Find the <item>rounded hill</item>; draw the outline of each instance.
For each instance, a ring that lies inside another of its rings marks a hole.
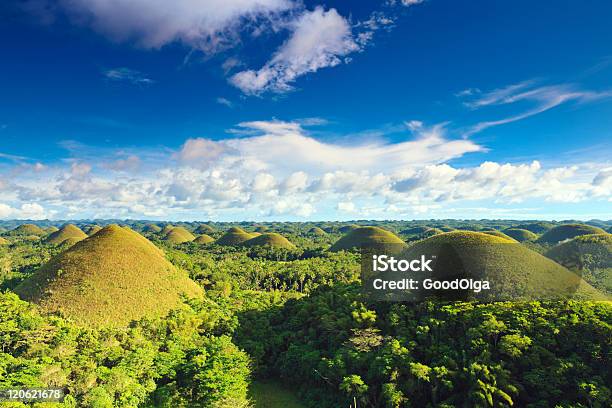
[[[59,229],[48,236],[43,242],[54,245],[60,245],[65,241],[69,239],[74,242],[87,238],[87,234],[84,233],[81,229],[76,226],[72,224],[66,224]]]
[[[340,239],[330,247],[330,251],[334,252],[342,250],[349,250],[353,248],[388,246],[393,246],[397,245],[402,247],[407,245],[401,239],[391,232],[378,227],[368,226],[354,229]]]
[[[605,231],[598,227],[582,224],[566,224],[557,226],[544,233],[538,240],[538,242],[545,243],[555,243],[577,237],[577,236],[595,234],[605,234]]]
[[[288,240],[283,236],[277,233],[264,233],[260,235],[250,239],[244,242],[243,245],[251,247],[256,246],[264,246],[289,249],[294,249],[295,245]]]
[[[525,229],[513,228],[510,228],[503,230],[503,233],[519,242],[531,241],[535,241],[538,237],[535,233]]]
[[[85,228],[84,231],[88,236],[92,236],[93,235],[102,229],[102,227],[98,225],[90,225]]]
[[[253,235],[248,233],[239,227],[232,227],[222,236],[215,242],[219,245],[223,245],[230,246],[239,245],[246,241],[254,237]]]
[[[193,240],[194,243],[201,244],[208,244],[214,242],[214,238],[206,234],[201,234]]]
[[[46,228],[45,227],[44,231],[49,234],[50,234],[59,230],[59,228],[55,226],[50,226]]]
[[[458,231],[437,235],[419,242],[408,248],[403,255],[408,259],[423,257],[434,259],[432,268],[434,272],[428,272],[427,277],[434,280],[473,279],[487,279],[492,289],[476,294],[470,290],[445,292],[446,296],[459,299],[463,299],[476,297],[485,300],[496,300],[547,299],[571,296],[575,294],[582,298],[593,299],[604,299],[603,295],[583,280],[579,276],[553,261],[517,243],[513,240],[478,232]]]
[[[485,231],[481,231],[481,232],[489,235],[498,237],[506,239],[514,242],[518,242],[518,241],[504,233],[497,230],[483,230]]]
[[[196,237],[192,234],[186,229],[182,227],[174,227],[165,235],[164,240],[171,243],[176,244],[193,241]]]
[[[324,230],[319,227],[313,227],[307,232],[311,235],[318,236],[326,236],[327,234]]]
[[[339,228],[338,231],[341,233],[345,234],[349,232],[358,228],[359,228],[359,226],[355,224],[349,224],[351,225],[346,225]]]
[[[555,225],[551,223],[547,222],[533,222],[531,223],[526,223],[515,226],[512,228],[523,229],[524,229],[532,232],[536,234],[542,234],[555,227]]]
[[[200,224],[195,230],[194,232],[197,234],[210,234],[215,232],[217,230],[211,226],[207,224]]]
[[[17,227],[9,232],[10,235],[25,236],[41,236],[46,235],[46,232],[35,224],[22,224]]]
[[[154,224],[148,224],[144,226],[142,230],[144,232],[154,233],[158,233],[162,231],[162,230],[158,225]]]
[[[173,228],[175,228],[174,226],[170,224],[166,224],[160,231],[160,234],[164,236],[168,234]]]
[[[93,236],[83,240],[53,258],[33,275],[16,288],[15,292],[24,299],[36,303],[46,312],[57,312],[82,323],[93,325],[107,324],[125,326],[131,321],[147,316],[162,316],[181,303],[181,294],[193,297],[201,295],[201,289],[182,272],[167,261],[162,251],[141,235],[128,228],[110,224]]]

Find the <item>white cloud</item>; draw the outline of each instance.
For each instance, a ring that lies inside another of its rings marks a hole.
[[[292,89],[292,83],[299,77],[307,73],[315,72],[322,68],[334,66],[340,64],[343,57],[360,49],[353,37],[349,22],[334,9],[326,11],[321,7],[317,7],[312,11],[304,12],[293,24],[293,32],[290,38],[279,48],[271,59],[259,70],[247,70],[239,72],[231,77],[230,82],[244,92],[250,94],[256,94],[266,91],[283,92]]]
[[[272,19],[279,14],[296,6],[291,0],[234,0],[230,1],[216,0],[177,0],[173,1],[161,0],[60,0],[59,4],[74,21],[91,27],[96,31],[116,41],[133,41],[142,47],[151,48],[159,48],[172,42],[181,42],[193,48],[211,52],[232,46],[238,41],[240,29],[261,19]]]
[[[225,106],[231,108],[235,107],[234,106],[233,102],[232,102],[226,98],[222,97],[215,98],[217,103]]]
[[[36,203],[26,203],[22,204],[19,208],[14,208],[6,204],[0,203],[0,219],[27,219],[36,220],[48,218],[50,214],[46,212],[44,208],[40,205]]]
[[[536,106],[524,108],[522,112],[499,119],[479,122],[468,129],[464,134],[468,136],[492,127],[514,122],[542,113],[568,102],[585,103],[601,99],[612,97],[612,90],[598,91],[583,90],[568,84],[545,86],[537,86],[535,81],[531,80],[515,84],[480,95],[476,92],[461,92],[459,96],[471,96],[478,95],[477,98],[467,101],[463,104],[473,109],[478,109],[491,106],[515,104],[520,102],[529,103]]]
[[[609,163],[582,163],[578,165],[547,167],[537,161],[529,163],[500,163],[488,161],[472,166],[458,166],[449,161],[483,149],[469,140],[448,140],[441,126],[430,127],[412,121],[414,134],[404,141],[392,143],[379,139],[375,142],[343,144],[318,140],[307,134],[296,122],[258,121],[242,123],[240,129],[252,132],[237,138],[216,141],[202,138],[188,139],[175,153],[162,148],[158,152],[142,150],[137,171],[131,171],[130,153],[124,153],[118,161],[116,152],[103,151],[97,158],[93,151],[86,149],[87,157],[84,161],[73,150],[69,161],[44,165],[43,171],[17,171],[10,181],[0,181],[3,199],[0,218],[42,218],[53,215],[50,209],[61,211],[57,217],[131,217],[136,218],[149,217],[197,219],[225,215],[234,219],[278,218],[333,217],[344,212],[386,218],[430,213],[452,215],[451,210],[466,203],[475,203],[479,207],[497,206],[503,209],[518,202],[563,203],[605,202],[612,199],[612,173]]]

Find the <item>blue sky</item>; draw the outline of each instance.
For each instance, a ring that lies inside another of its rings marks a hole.
[[[0,218],[110,218],[302,220],[384,218],[611,218],[612,186],[612,35],[610,2],[547,1],[537,2],[446,1],[302,2],[293,0],[177,1],[171,8],[163,0],[58,0],[5,1],[0,7],[0,185]]]

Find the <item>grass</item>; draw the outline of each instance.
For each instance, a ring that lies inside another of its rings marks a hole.
[[[222,236],[215,242],[219,245],[234,246],[239,245],[253,238],[255,236],[252,234],[250,234],[238,227],[232,227]]]
[[[215,232],[216,231],[214,228],[207,224],[200,224],[195,230],[194,232],[197,234],[210,234]]]
[[[577,275],[555,262],[511,240],[481,232],[456,231],[438,235],[419,242],[408,248],[405,254],[406,259],[416,259],[422,255],[435,258],[433,272],[429,272],[432,279],[445,280],[451,278],[485,278],[491,282],[491,289],[488,293],[480,292],[483,300],[501,300],[542,299],[570,296],[575,292],[580,298],[603,299],[603,295],[585,282]]]
[[[574,238],[581,235],[600,234],[605,234],[606,232],[601,228],[583,224],[565,224],[553,228],[546,232],[539,238],[538,242],[549,243],[555,243]]]
[[[32,224],[22,224],[12,230],[8,233],[9,235],[26,236],[40,236],[47,235],[45,231],[36,225]]]
[[[0,237],[0,245],[8,245],[9,243],[9,241],[4,238]]]
[[[503,233],[519,242],[531,241],[535,241],[538,237],[535,233],[525,229],[515,228],[510,228],[503,230]]]
[[[14,290],[23,299],[39,304],[45,312],[57,312],[84,324],[126,326],[130,321],[146,317],[162,316],[180,304],[182,293],[192,297],[201,296],[201,289],[183,273],[166,260],[164,253],[144,237],[128,228],[111,225],[104,228],[93,236],[79,242],[70,248],[56,256]]]
[[[195,238],[195,239],[193,242],[200,244],[208,244],[214,242],[214,238],[206,234],[202,234]]]
[[[359,227],[350,231],[350,232],[338,240],[329,250],[333,252],[343,250],[348,250],[353,248],[370,247],[385,245],[397,245],[406,246],[405,242],[391,232],[378,227],[367,226],[365,227]]]
[[[497,230],[484,230],[486,231],[481,231],[486,234],[503,238],[514,242],[518,242],[518,241],[506,234]]]
[[[148,224],[143,227],[143,232],[160,233],[162,230],[158,225],[152,224]]]
[[[163,239],[171,243],[176,244],[193,241],[196,238],[193,234],[183,227],[175,227],[170,229]]]
[[[320,236],[326,236],[327,234],[324,230],[318,227],[313,227],[307,232],[311,235]]]
[[[253,381],[249,387],[249,398],[254,402],[254,408],[304,408],[306,407],[296,396],[292,391],[278,382],[267,382]]]
[[[55,245],[59,245],[63,243],[67,240],[71,240],[71,242],[76,242],[83,239],[87,238],[87,234],[84,233],[81,229],[76,226],[72,224],[67,224],[63,226],[58,230],[52,233],[46,238],[44,242],[50,244]]]
[[[522,229],[524,229],[534,233],[535,234],[542,234],[555,227],[555,225],[551,223],[547,222],[535,222],[531,223],[527,223],[518,225],[513,228]]]
[[[89,236],[91,236],[93,235],[102,229],[102,227],[98,225],[91,225],[86,228],[85,228],[84,232]]]
[[[288,240],[283,236],[277,233],[264,233],[260,235],[243,242],[243,245],[248,246],[266,246],[273,247],[290,249],[294,249],[295,245]]]

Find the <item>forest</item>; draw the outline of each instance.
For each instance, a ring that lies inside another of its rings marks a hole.
[[[61,403],[28,401],[3,402],[6,407],[313,407],[374,408],[427,407],[608,407],[612,398],[610,364],[612,332],[611,274],[612,222],[595,220],[587,223],[489,220],[371,221],[312,223],[173,223],[115,220],[91,220],[64,222],[0,222],[0,388],[62,388],[66,395]],[[580,274],[592,292],[602,293],[602,298],[549,300],[384,302],[372,300],[362,291],[360,249],[372,242],[399,242],[409,250],[442,239],[458,241],[469,238],[516,245],[533,261],[532,270],[543,274],[560,270]]]

